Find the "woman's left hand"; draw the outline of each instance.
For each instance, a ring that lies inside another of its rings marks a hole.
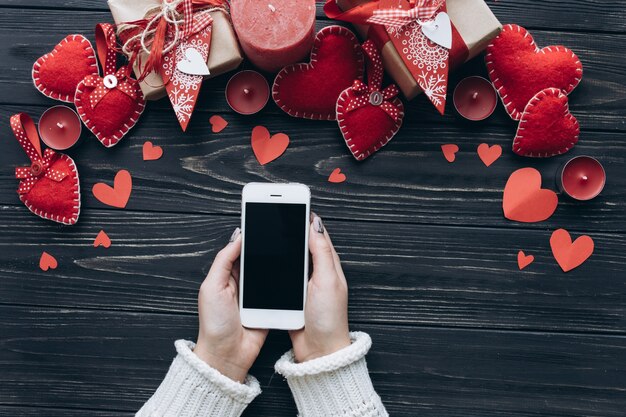
[[[224,375],[238,382],[243,382],[250,368],[256,359],[267,336],[269,330],[250,329],[244,328],[241,323],[238,305],[239,258],[241,251],[241,234],[238,227],[233,234],[229,243],[217,255],[207,276],[201,286],[199,294],[199,320],[200,324],[197,344],[194,350],[197,356]]]

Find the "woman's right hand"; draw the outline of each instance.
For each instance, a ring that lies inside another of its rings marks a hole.
[[[321,218],[313,213],[309,236],[309,248],[312,258],[312,274],[308,283],[305,310],[305,325],[303,329],[290,332],[296,362],[303,362],[333,353],[351,344],[348,325],[348,292],[347,283],[339,259],[328,234],[323,225]]]

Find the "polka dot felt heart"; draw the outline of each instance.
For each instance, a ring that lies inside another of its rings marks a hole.
[[[387,144],[399,130],[404,116],[404,109],[402,101],[397,97],[399,92],[398,87],[392,84],[381,90],[383,73],[382,60],[379,52],[372,41],[366,41],[362,46],[368,58],[368,86],[359,80],[355,80],[353,86],[343,91],[337,100],[336,109],[337,118],[340,130],[348,147],[353,155],[358,160],[363,160]]]
[[[569,111],[567,96],[560,90],[552,87],[541,91],[531,99],[522,114],[518,129],[513,142],[513,150],[516,154],[529,157],[548,157],[564,153],[571,149],[578,141],[580,130],[578,121]]]
[[[519,120],[527,104],[534,95],[547,88],[557,88],[568,94],[575,89],[581,80],[583,72],[582,64],[575,53],[563,46],[549,46],[542,49],[538,48],[530,34],[523,28],[517,25],[508,24],[504,26],[503,30],[492,42],[487,48],[485,59],[491,81],[493,82],[510,117],[515,120]]]
[[[143,112],[145,105],[145,101],[138,82],[130,77],[130,66],[123,67],[116,71],[115,32],[111,24],[99,24],[96,29],[96,41],[99,60],[103,67],[104,77],[90,75],[84,78],[77,86],[74,98],[74,102],[81,120],[105,147],[111,147],[117,144],[136,123]]]
[[[362,80],[364,60],[360,45],[355,35],[347,29],[339,26],[328,26],[319,31],[316,36],[309,63],[301,63],[288,66],[282,69],[276,76],[272,90],[272,96],[277,105],[291,116],[317,120],[336,120],[335,110],[337,99],[342,91],[351,86],[355,79]]]
[[[90,42],[82,35],[74,34],[66,37],[55,46],[53,50],[36,60],[32,69],[32,77],[35,87],[43,94],[51,98],[67,102],[73,102],[76,86],[88,75],[95,75],[99,73],[94,50]]]
[[[24,113],[11,116],[10,124],[16,138],[31,160],[31,166],[17,167],[14,174],[20,181],[18,192],[19,198],[31,212],[43,218],[64,224],[71,225],[77,222],[80,212],[80,190],[78,172],[74,161],[68,156],[49,149],[42,153],[40,141],[35,125],[30,116]]]

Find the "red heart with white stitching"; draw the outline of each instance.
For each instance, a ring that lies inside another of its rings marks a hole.
[[[359,43],[355,35],[348,29],[338,26],[327,26],[318,32],[315,38],[309,63],[301,63],[290,65],[282,69],[276,76],[272,90],[272,96],[277,105],[291,116],[317,120],[336,120],[335,108],[337,99],[342,91],[351,86],[355,79],[362,80],[364,59]]]
[[[487,48],[487,53],[485,58],[490,78],[496,88],[509,115],[515,120],[520,120],[522,113],[530,99],[542,90],[549,88],[557,88],[568,94],[575,89],[581,80],[583,71],[582,65],[575,53],[563,46],[550,46],[539,49],[531,36],[523,27],[510,24],[504,26],[503,30],[492,42]]]
[[[95,75],[99,73],[94,50],[90,42],[84,36],[77,34],[67,36],[55,46],[53,50],[36,60],[32,69],[32,77],[35,87],[43,94],[51,98],[72,103],[77,85],[88,75]]]

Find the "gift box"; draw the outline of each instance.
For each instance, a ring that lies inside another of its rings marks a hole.
[[[232,27],[228,13],[220,10],[209,12],[213,20],[212,25],[212,32],[209,53],[206,65],[211,73],[204,78],[211,78],[235,69],[242,63],[243,57],[236,36]],[[108,0],[108,4],[114,20],[117,25],[146,18],[148,13],[161,5],[162,0]],[[140,84],[144,97],[148,100],[156,100],[166,96],[166,90],[161,75],[157,72],[150,72]],[[142,73],[139,63],[146,64],[148,53],[144,53],[135,63],[134,68],[135,75],[138,76]]]
[[[447,0],[445,5],[452,24],[453,36],[452,46],[449,52],[449,67],[452,69],[480,54],[487,46],[502,30],[502,26],[483,0]],[[410,70],[397,47],[394,43],[389,28],[379,25],[372,25],[355,24],[357,31],[364,37],[371,37],[380,47],[386,72],[393,78],[406,98],[411,100],[423,91],[414,75]],[[340,9],[346,11],[369,2],[371,0],[337,0],[336,2]],[[378,7],[396,7],[410,8],[408,0],[378,0]]]

